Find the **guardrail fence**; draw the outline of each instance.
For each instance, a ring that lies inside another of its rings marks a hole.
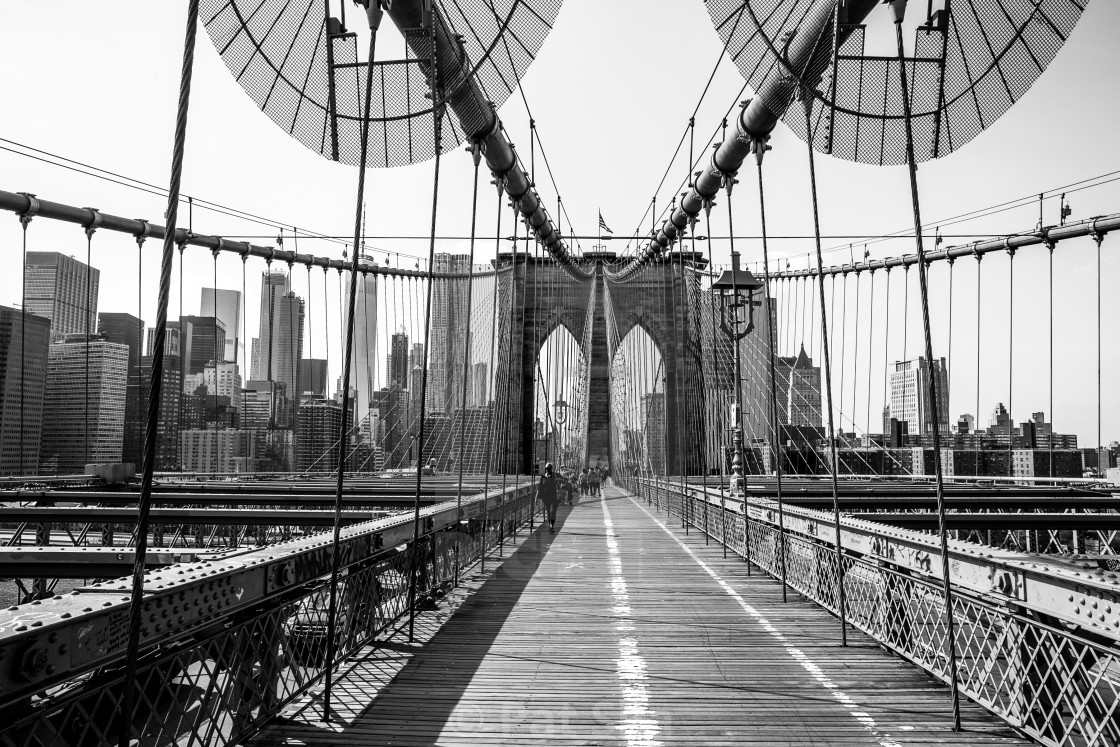
[[[953,542],[950,549],[959,691],[1035,740],[1058,747],[1120,744],[1120,589],[1115,573],[1048,565],[1038,556],[1000,553],[992,548]],[[944,601],[936,537],[845,518],[842,560],[837,560],[831,514],[786,506],[785,532],[779,532],[776,502],[725,497],[715,490],[664,480],[634,480],[628,487],[651,504],[696,528],[780,580],[784,551],[786,584],[837,615],[837,575],[843,578],[847,622],[944,682],[948,682]]]

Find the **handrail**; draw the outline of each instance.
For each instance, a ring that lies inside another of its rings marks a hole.
[[[145,604],[140,635],[142,657],[154,655],[163,647],[182,644],[210,629],[306,595],[308,585],[320,584],[330,567],[332,547],[330,534],[320,533],[255,549],[218,554],[197,562],[170,566],[145,573]],[[83,587],[67,595],[0,610],[0,717],[7,723],[27,707],[28,699],[53,687],[73,682],[77,676],[123,664],[130,581],[127,577]],[[422,538],[451,533],[488,537],[497,525],[488,518],[498,516],[501,505],[508,520],[527,520],[529,486],[494,490],[463,502],[461,517],[453,500],[421,509],[419,521]],[[343,559],[342,566],[356,571],[381,558],[409,551],[414,529],[411,513],[343,527],[338,549]]]

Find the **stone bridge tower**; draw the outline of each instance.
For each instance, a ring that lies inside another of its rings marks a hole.
[[[701,474],[707,471],[703,446],[703,386],[698,308],[694,309],[696,275],[689,270],[702,268],[707,262],[695,255],[673,253],[663,262],[649,265],[623,282],[610,279],[616,257],[614,253],[585,254],[581,264],[587,278],[575,278],[549,258],[507,253],[499,256],[499,353],[497,365],[497,405],[510,407],[511,422],[508,445],[498,444],[498,468],[508,473],[527,472],[541,455],[533,453],[536,397],[541,346],[559,326],[569,330],[590,363],[583,368],[588,396],[587,431],[584,442],[585,463],[612,467],[616,462],[611,439],[611,353],[634,327],[640,327],[652,338],[664,362],[666,467],[669,474]],[[608,330],[608,319],[613,316],[614,328]],[[612,305],[613,315],[608,315],[607,303]]]

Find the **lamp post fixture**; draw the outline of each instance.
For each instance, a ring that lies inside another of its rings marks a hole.
[[[733,431],[732,491],[742,490],[744,482],[744,452],[741,367],[741,340],[754,330],[754,308],[762,303],[754,298],[755,292],[765,287],[749,270],[740,268],[740,254],[732,251],[732,269],[724,271],[712,286],[712,291],[718,294],[720,305],[720,328],[735,345],[735,368],[734,372],[735,394],[735,411]]]
[[[568,403],[562,399],[558,399],[553,404],[553,417],[554,421],[558,427],[557,438],[558,436],[557,453],[557,462],[562,463],[564,458],[563,441],[562,433],[558,430],[565,425],[568,419]]]

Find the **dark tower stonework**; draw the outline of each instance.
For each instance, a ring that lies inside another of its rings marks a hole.
[[[558,326],[565,327],[590,357],[588,369],[588,415],[584,457],[586,463],[611,468],[617,455],[612,453],[610,409],[610,382],[611,368],[607,304],[612,303],[619,342],[636,326],[642,326],[657,346],[665,362],[665,423],[668,473],[703,473],[703,398],[699,344],[699,326],[688,306],[695,295],[685,290],[685,282],[696,282],[694,273],[683,271],[680,253],[661,263],[650,265],[621,284],[611,281],[613,252],[584,256],[591,261],[591,278],[578,280],[551,260],[519,253],[514,264],[514,254],[504,254],[499,257],[498,322],[497,394],[494,415],[498,437],[509,442],[494,444],[497,471],[527,473],[540,455],[532,454],[539,356],[543,344]],[[699,262],[684,257],[684,267],[701,267]]]

